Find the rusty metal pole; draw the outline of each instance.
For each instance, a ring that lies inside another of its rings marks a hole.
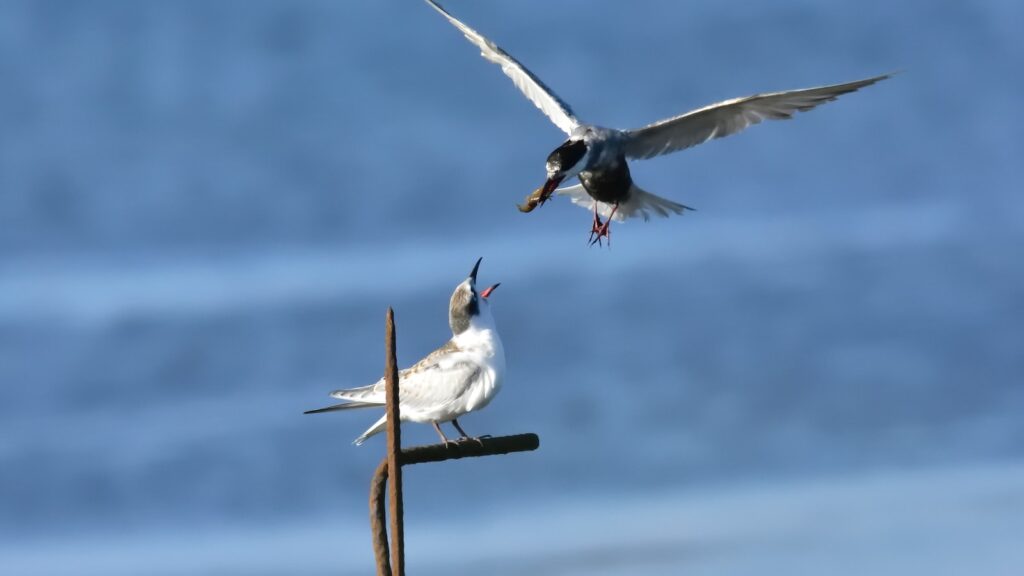
[[[386,353],[385,376],[386,385],[387,447],[389,486],[389,497],[391,505],[391,562],[392,576],[404,576],[404,531],[402,489],[400,412],[399,405],[399,381],[396,354],[396,341],[393,309],[389,306],[386,317]]]
[[[436,444],[406,448],[401,451],[401,462],[403,466],[465,458],[497,455],[536,450],[539,446],[539,438],[534,433],[485,438],[453,444]],[[378,576],[391,576],[391,567],[387,531],[387,507],[385,501],[385,492],[387,484],[389,458],[385,457],[377,467],[371,483],[370,502],[371,531]]]
[[[387,485],[388,469],[388,458],[384,457],[376,470],[371,485],[369,505],[372,537],[375,560],[377,567],[377,576],[392,576],[391,569],[387,530],[387,511],[385,501],[385,494]]]
[[[370,503],[371,528],[378,576],[404,576],[404,536],[401,465],[423,463],[536,450],[539,446],[539,438],[534,434],[483,438],[451,444],[446,443],[401,449],[398,375],[396,354],[394,312],[389,306],[386,317],[386,361],[385,368],[387,433],[387,454],[378,467],[371,482]],[[391,548],[388,544],[385,491],[391,503]]]

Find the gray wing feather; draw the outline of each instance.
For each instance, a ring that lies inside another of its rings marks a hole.
[[[463,361],[441,363],[429,369],[420,371],[401,381],[400,388],[400,404],[403,409],[412,408],[432,409],[451,403],[462,396],[479,375],[480,367],[474,363]]]
[[[401,406],[418,407],[432,407],[458,398],[471,384],[479,374],[480,367],[474,363],[458,360],[453,356],[459,350],[452,340],[422,359],[411,367],[399,372],[399,391]],[[385,381],[382,379],[374,384],[356,388],[337,390],[331,393],[331,397],[350,401],[350,404],[343,404],[329,407],[332,411],[345,407],[380,406],[386,402]]]
[[[855,91],[890,77],[892,73],[847,83],[792,91],[759,94],[725,101],[651,124],[642,128],[624,132],[624,152],[630,158],[645,159],[677,151],[700,144],[712,139],[732,135],[764,120],[789,119],[796,112],[808,111],[823,103],[834,100],[840,95]]]
[[[351,402],[347,402],[322,408],[305,411],[304,414],[312,414],[321,413],[344,410],[360,408],[379,406],[379,404],[375,403]]]
[[[481,56],[487,60],[500,66],[504,74],[510,78],[523,95],[531,101],[559,128],[569,135],[579,123],[568,104],[562,100],[538,78],[514,58],[494,43],[453,16],[433,0],[426,0],[431,6],[464,34],[466,38],[481,50]]]
[[[379,405],[384,403],[384,384],[383,379],[374,384],[357,388],[338,390],[331,392],[330,396],[340,399],[356,402],[375,405]]]

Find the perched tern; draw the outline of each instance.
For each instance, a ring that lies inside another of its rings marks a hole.
[[[666,217],[671,213],[679,214],[691,208],[640,189],[632,180],[626,159],[646,159],[685,149],[713,139],[732,135],[764,120],[789,119],[795,112],[804,111],[892,76],[887,74],[847,83],[780,92],[758,94],[724,101],[650,124],[639,129],[621,130],[580,122],[566,103],[523,65],[497,45],[450,14],[434,0],[425,0],[480,49],[484,58],[500,66],[517,88],[569,137],[548,156],[546,164],[547,177],[545,183],[530,196],[520,210],[528,212],[547,201],[553,193],[569,196],[573,203],[594,210],[591,244],[609,235],[610,222],[638,216],[646,220],[653,214]],[[576,176],[580,184],[557,189],[560,184]]]
[[[504,350],[491,313],[488,299],[499,284],[494,284],[479,293],[476,288],[477,273],[482,258],[477,261],[468,277],[456,287],[450,301],[449,322],[453,336],[448,342],[410,367],[399,372],[399,404],[401,421],[431,423],[445,444],[449,441],[439,424],[451,421],[460,435],[460,440],[469,438],[458,422],[457,417],[487,406],[502,386],[505,370]],[[385,382],[383,378],[370,386],[333,391],[330,396],[347,402],[304,412],[308,414],[360,408],[379,407],[385,405]],[[385,414],[353,442],[359,446],[368,438],[384,430],[387,418]]]

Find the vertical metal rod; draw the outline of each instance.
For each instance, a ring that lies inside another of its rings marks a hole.
[[[386,357],[385,372],[386,390],[387,440],[389,488],[389,497],[391,505],[391,567],[393,576],[404,576],[404,535],[402,485],[399,395],[399,380],[397,367],[394,316],[393,309],[388,307],[386,319]]]

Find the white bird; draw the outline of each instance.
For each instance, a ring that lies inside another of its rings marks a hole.
[[[469,438],[458,422],[457,417],[486,407],[502,387],[505,371],[504,349],[491,313],[488,298],[500,284],[495,284],[478,293],[476,289],[476,278],[481,259],[477,261],[468,277],[456,287],[450,301],[449,322],[453,335],[448,342],[410,367],[399,372],[399,404],[401,421],[431,423],[445,444],[449,442],[439,423],[451,422],[460,434],[460,440]],[[383,378],[370,386],[333,391],[331,396],[348,402],[305,412],[307,414],[361,408],[385,406],[385,382]],[[368,438],[384,430],[387,420],[385,414],[353,442],[359,446]]]
[[[546,164],[547,179],[519,210],[527,212],[547,201],[553,193],[569,196],[573,203],[594,211],[591,243],[608,236],[611,219],[619,221],[638,216],[647,221],[651,213],[666,217],[671,213],[680,214],[689,207],[647,192],[636,186],[631,177],[626,159],[645,159],[685,149],[713,139],[735,134],[766,119],[789,119],[796,111],[806,111],[840,96],[888,78],[891,74],[840,84],[781,92],[765,93],[724,101],[631,130],[621,130],[580,122],[566,103],[524,66],[493,42],[452,16],[434,0],[425,0],[481,50],[481,55],[489,61],[498,64],[519,90],[541,110],[554,124],[568,135],[568,139],[548,156]],[[555,190],[560,183],[577,176],[580,184]]]

